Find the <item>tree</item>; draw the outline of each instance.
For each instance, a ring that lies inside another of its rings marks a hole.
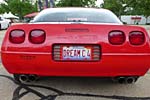
[[[140,12],[140,14],[145,16],[146,18],[147,19],[148,19],[148,18],[150,15],[150,5],[149,7],[150,3],[150,0],[138,0],[137,5],[135,9],[136,10]],[[146,20],[146,21],[147,24],[147,20]]]
[[[59,2],[55,5],[58,7],[95,7],[95,0],[62,0],[58,1]]]
[[[23,1],[19,0],[5,0],[6,4],[1,4],[0,7],[1,11],[0,9],[0,13],[8,12],[12,12],[13,14],[18,15],[20,19],[22,19],[24,15],[29,14],[27,13],[31,13],[37,11],[37,6],[35,5],[31,5],[33,4],[29,1],[31,0],[21,0]]]
[[[100,6],[103,8],[111,10],[113,12],[119,17],[122,15],[123,15],[132,10],[133,9],[129,9],[133,7],[131,6],[133,2],[134,4],[135,0],[104,0],[104,3]]]
[[[150,16],[150,9],[149,11],[150,7],[150,0],[104,0],[104,2],[101,6],[104,8],[108,9],[112,11],[119,17],[122,15],[143,15],[147,18],[146,19]]]

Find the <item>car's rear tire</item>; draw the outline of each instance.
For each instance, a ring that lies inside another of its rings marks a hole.
[[[139,78],[140,77],[135,77],[135,82],[137,82]]]

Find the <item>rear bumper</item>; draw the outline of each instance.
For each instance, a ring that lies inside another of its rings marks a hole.
[[[52,56],[51,53],[47,53],[23,52],[14,52],[2,51],[1,53],[2,59],[2,63],[9,73],[16,74],[35,74],[43,76],[87,76],[102,77],[106,77],[125,76],[143,76],[148,70],[150,66],[150,54],[146,53],[103,53],[100,61],[96,62],[57,62],[52,60]]]

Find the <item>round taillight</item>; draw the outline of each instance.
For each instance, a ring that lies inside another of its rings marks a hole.
[[[25,32],[22,30],[14,30],[10,32],[9,37],[10,42],[17,44],[23,43],[25,39]]]
[[[121,31],[113,31],[109,33],[108,38],[109,42],[114,45],[120,45],[124,43],[126,38],[125,39],[125,34]]]
[[[40,44],[44,42],[45,40],[46,35],[44,31],[42,30],[33,30],[32,32],[31,30],[29,37],[29,41],[34,44]]]
[[[145,43],[145,36],[143,32],[136,31],[138,32],[130,32],[129,34],[129,38],[130,44],[135,45],[141,45]]]

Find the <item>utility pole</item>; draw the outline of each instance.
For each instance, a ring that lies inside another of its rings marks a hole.
[[[41,1],[42,0],[38,0],[37,4],[38,2],[38,11],[41,11],[43,7],[43,5]]]
[[[38,5],[38,11],[40,11],[46,8],[49,8],[49,4],[51,9],[52,8],[55,7],[55,3],[54,0],[36,0]]]
[[[50,0],[50,8],[54,8],[55,5],[54,0]]]

